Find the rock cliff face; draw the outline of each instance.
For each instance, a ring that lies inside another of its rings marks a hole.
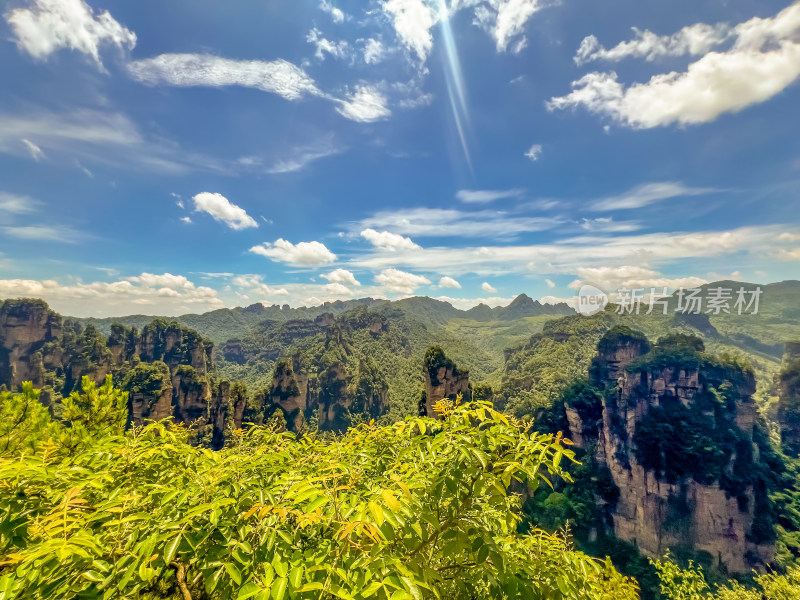
[[[226,382],[216,382],[212,374],[213,345],[192,330],[159,319],[144,327],[141,332],[118,325],[112,326],[110,335],[106,340],[91,324],[84,329],[73,321],[66,322],[42,300],[6,300],[0,307],[0,385],[13,390],[24,381],[32,381],[35,387],[45,388],[41,397],[47,402],[78,389],[83,375],[101,384],[107,374],[113,374],[116,383],[129,392],[129,420],[134,423],[171,417],[185,424],[207,429],[212,445],[222,445],[226,425],[240,427],[247,399],[245,391]]]
[[[44,345],[60,336],[62,324],[60,316],[52,312],[43,300],[7,300],[0,305],[0,384],[5,384],[10,388],[16,387],[24,381],[33,381],[34,385],[39,386],[43,384],[44,371],[43,358],[41,351]]]
[[[782,367],[779,377],[779,390],[778,417],[781,433],[781,441],[784,451],[791,456],[797,456],[800,452],[800,342],[786,342]]]
[[[268,396],[272,406],[282,409],[289,430],[298,431],[308,419],[315,415],[319,429],[341,431],[351,425],[353,416],[362,415],[368,418],[376,418],[388,411],[388,385],[372,360],[368,357],[357,355],[344,338],[342,329],[331,319],[322,324],[325,328],[325,338],[321,345],[307,355],[298,355],[280,360],[275,367],[271,389]],[[372,328],[382,331],[382,325],[368,328],[373,335],[377,334]]]
[[[752,440],[756,413],[752,395],[756,388],[752,373],[734,365],[710,362],[703,358],[701,341],[697,338],[678,340],[680,348],[666,344],[650,351],[646,338],[617,327],[601,340],[591,371],[592,383],[603,392],[600,419],[585,408],[566,408],[570,437],[582,448],[594,447],[598,464],[607,467],[620,495],[612,514],[614,535],[638,546],[642,552],[653,557],[662,556],[667,549],[686,549],[705,554],[716,568],[729,573],[746,573],[771,561],[772,547],[757,521],[757,514],[766,501],[749,477],[759,453]]]
[[[464,402],[471,401],[472,391],[469,381],[469,372],[465,370],[459,370],[453,361],[447,358],[441,348],[437,346],[429,349],[426,354],[424,362],[424,377],[425,385],[424,396],[420,403],[420,415],[437,418],[442,418],[434,409],[435,404],[445,398],[455,400],[460,393]]]

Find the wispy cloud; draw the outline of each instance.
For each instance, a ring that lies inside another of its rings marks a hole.
[[[489,203],[497,200],[511,198],[517,198],[524,194],[524,189],[518,189],[500,190],[459,190],[456,194],[456,198],[465,203]]]
[[[688,187],[679,182],[655,182],[640,185],[620,195],[603,198],[594,203],[593,208],[597,210],[616,210],[641,208],[659,201],[672,198],[696,196],[712,194],[721,191],[713,188],[702,188]]]
[[[285,60],[266,61],[252,60],[235,60],[204,54],[164,54],[151,58],[134,61],[128,64],[128,71],[134,79],[149,85],[166,84],[177,86],[205,86],[209,87],[238,86],[249,87],[276,94],[288,100],[298,100],[307,95],[322,95],[315,83],[302,69]]]

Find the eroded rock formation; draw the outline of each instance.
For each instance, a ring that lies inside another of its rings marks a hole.
[[[779,390],[778,417],[781,433],[781,441],[784,451],[791,456],[796,456],[800,454],[800,341],[786,342],[785,347],[782,368],[779,377]]]
[[[241,427],[247,392],[238,386],[216,381],[212,374],[213,345],[194,331],[163,320],[156,320],[139,331],[114,324],[108,338],[103,337],[92,325],[82,328],[73,321],[64,322],[43,300],[6,300],[0,307],[0,386],[15,390],[23,381],[32,381],[35,387],[44,388],[42,398],[48,403],[79,388],[81,379],[85,376],[100,384],[109,373],[114,376],[116,384],[129,392],[129,422],[135,423],[172,417],[178,421],[199,428],[214,446],[222,445],[226,427]]]
[[[445,398],[456,400],[460,394],[463,401],[471,400],[472,392],[469,380],[469,371],[459,369],[454,362],[447,358],[440,347],[436,346],[429,349],[426,353],[424,361],[424,373],[425,387],[423,399],[420,403],[420,415],[437,418],[442,418],[434,409],[435,404]]]
[[[670,548],[703,553],[715,568],[730,573],[746,573],[771,561],[773,549],[769,535],[759,518],[764,518],[765,493],[755,485],[758,449],[753,442],[756,411],[752,396],[756,389],[753,374],[737,365],[707,359],[700,339],[676,335],[651,349],[644,336],[623,328],[614,328],[601,341],[591,371],[592,383],[600,391],[601,405],[593,413],[588,406],[567,407],[566,414],[571,439],[584,448],[594,448],[597,464],[608,469],[620,493],[611,515],[615,537],[635,544],[648,556],[659,557]]]

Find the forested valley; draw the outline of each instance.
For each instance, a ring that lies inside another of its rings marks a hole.
[[[459,310],[444,302],[418,296],[393,302],[365,299],[300,309],[259,305],[170,318],[75,319],[57,314],[39,299],[8,299],[0,309],[0,600],[36,598],[275,598],[520,598],[787,599],[800,597],[800,313],[800,281],[765,285],[759,314],[683,314],[672,299],[663,312],[632,314],[613,304],[592,317],[520,296],[506,308]]]

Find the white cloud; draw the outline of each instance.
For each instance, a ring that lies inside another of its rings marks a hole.
[[[351,289],[340,283],[330,283],[325,285],[326,292],[335,296],[353,296],[355,293],[355,291]]]
[[[524,34],[524,27],[533,14],[543,7],[543,3],[539,0],[489,0],[488,5],[482,4],[475,9],[475,24],[493,35],[496,41],[496,48],[498,52],[506,52],[510,44],[512,53],[517,54],[526,46],[527,40]],[[466,2],[465,5],[477,4],[474,2]],[[516,41],[512,44],[515,37]]]
[[[616,222],[610,217],[603,217],[592,219],[583,218],[580,227],[585,230],[593,232],[611,233],[628,232],[639,230],[643,226],[637,221],[632,221]]]
[[[55,113],[40,109],[21,113],[0,113],[0,151],[14,155],[29,154],[29,149],[20,143],[20,139],[36,140],[36,145],[51,158],[60,158],[73,164],[76,159],[92,161],[92,163],[171,173],[187,172],[194,169],[222,171],[220,164],[214,159],[181,149],[178,145],[159,136],[146,137],[132,120],[124,114],[93,110],[78,110]]]
[[[441,288],[462,288],[461,284],[453,278],[447,276],[443,276],[439,281],[438,286]]]
[[[0,297],[6,298],[25,297],[36,297],[45,299],[55,311],[74,316],[87,316],[108,317],[141,312],[142,305],[152,307],[150,314],[175,315],[191,312],[200,312],[220,308],[223,304],[216,291],[208,287],[196,286],[183,277],[169,274],[157,275],[144,273],[140,276],[112,282],[75,283],[66,285],[53,280],[32,280],[14,279],[0,280]],[[159,281],[169,282],[168,286],[159,286]]]
[[[505,51],[513,38],[523,33],[525,25],[532,15],[542,7],[540,0],[505,0],[498,5],[496,21],[494,31],[498,51]],[[516,46],[515,53],[519,52],[524,46],[525,41],[524,36],[520,40],[521,45]]]
[[[683,259],[714,258],[718,260],[735,260],[739,266],[754,260],[763,262],[763,257],[775,257],[775,243],[778,236],[785,231],[785,227],[777,224],[716,231],[667,232],[632,235],[587,235],[560,239],[550,244],[475,246],[459,247],[443,246],[391,253],[377,252],[356,257],[349,264],[360,268],[377,270],[390,267],[447,272],[454,276],[470,273],[492,276],[503,274],[575,274],[579,267],[674,264]]]
[[[720,191],[713,188],[696,188],[688,187],[679,182],[655,182],[639,185],[621,195],[608,197],[598,200],[592,207],[596,210],[609,210],[632,209],[640,208],[662,200],[679,197],[688,197],[712,194]]]
[[[153,288],[186,289],[194,289],[195,285],[184,276],[180,275],[174,275],[170,273],[154,274],[145,272],[137,276],[125,278],[125,281],[138,284],[144,287]]]
[[[241,290],[244,290],[253,295],[259,296],[263,298],[268,298],[274,296],[285,296],[290,293],[284,288],[274,288],[264,283],[262,275],[240,275],[232,278],[231,283],[236,286]]]
[[[431,29],[435,23],[434,15],[430,7],[422,0],[387,0],[383,5],[383,10],[392,18],[394,27],[397,34],[404,46],[416,54],[420,62],[424,62],[432,47],[433,41]]]
[[[22,137],[21,141],[30,154],[33,159],[38,162],[41,159],[46,157],[44,153],[39,146],[27,139],[23,138]]]
[[[258,227],[257,222],[247,214],[245,210],[231,202],[219,193],[202,192],[193,197],[195,212],[204,212],[209,214],[217,221],[226,225],[230,228],[236,230],[240,230],[254,227]]]
[[[548,288],[552,288],[551,289],[556,287],[556,285],[553,281],[549,279],[545,279],[546,285],[547,283]]]
[[[353,225],[360,230],[366,228],[379,229],[392,229],[397,233],[415,236],[456,237],[472,238],[479,237],[508,237],[526,232],[541,231],[550,229],[561,223],[561,219],[538,217],[525,217],[501,211],[488,210],[474,211],[464,211],[452,209],[412,208],[394,211],[382,211]]]
[[[709,25],[701,23],[685,27],[674,34],[660,36],[648,30],[643,31],[634,27],[635,38],[630,41],[622,42],[610,49],[603,47],[595,36],[588,36],[582,42],[574,60],[579,66],[594,60],[619,61],[626,57],[643,58],[648,61],[652,61],[659,57],[664,56],[704,55],[714,47],[726,41],[732,33],[730,27],[726,24]]]
[[[320,9],[329,14],[335,23],[341,23],[345,20],[346,16],[343,11],[336,7],[332,4],[331,0],[322,0],[320,4]]]
[[[412,295],[419,286],[432,283],[426,277],[406,272],[393,268],[385,269],[375,276],[375,281],[390,291],[408,295]]]
[[[336,42],[323,38],[320,30],[316,28],[312,28],[309,32],[306,38],[307,42],[315,46],[315,57],[320,60],[324,60],[327,54],[335,58],[342,59],[347,58],[350,52],[350,48],[348,42],[344,40]]]
[[[778,252],[778,256],[779,260],[788,261],[796,260],[800,260],[800,247],[792,250],[786,251],[788,250],[780,249]]]
[[[250,248],[249,252],[266,257],[276,262],[284,262],[296,266],[317,266],[335,261],[337,257],[325,245],[317,241],[301,242],[295,245],[288,241],[281,238],[272,243],[266,243]]]
[[[15,35],[18,48],[37,59],[44,59],[61,49],[75,50],[91,57],[100,70],[104,70],[99,55],[99,48],[103,45],[114,46],[122,50],[131,49],[136,45],[136,35],[116,21],[107,11],[95,15],[93,9],[83,0],[31,0],[31,7],[13,9],[4,16]]]
[[[361,231],[360,235],[371,243],[376,247],[381,249],[393,251],[400,250],[411,250],[421,248],[409,238],[401,235],[385,231],[380,232],[370,228]]]
[[[338,268],[327,274],[323,274],[322,277],[332,283],[344,284],[345,285],[361,286],[361,283],[357,280],[352,272],[348,270],[340,268]]]
[[[300,68],[285,60],[266,61],[252,60],[235,60],[204,54],[163,54],[153,58],[134,61],[128,64],[128,72],[136,80],[149,85],[166,84],[177,86],[200,86],[219,87],[232,85],[255,88],[267,92],[277,94],[288,100],[297,100],[306,95],[322,95],[313,80]]]
[[[180,218],[181,221],[187,224],[191,224],[192,222],[192,221],[191,217],[187,216],[185,216]]]
[[[524,155],[526,157],[535,162],[538,160],[542,152],[542,146],[538,144],[533,144],[530,148]]]
[[[572,83],[573,91],[565,96],[552,98],[546,105],[551,110],[582,107],[594,113],[610,117],[622,125],[640,129],[676,124],[685,125],[709,122],[726,113],[734,113],[772,98],[797,80],[800,75],[800,3],[794,3],[773,18],[755,18],[736,26],[733,31],[736,41],[728,51],[709,52],[690,65],[686,71],[655,75],[646,83],[637,83],[625,88],[614,72],[588,74]]]
[[[384,59],[386,53],[386,49],[381,41],[373,38],[370,38],[365,41],[363,51],[363,59],[366,64],[376,64],[380,62]]]
[[[490,307],[508,306],[515,298],[491,297],[467,298],[455,298],[447,296],[439,296],[434,299],[441,301],[447,302],[456,308],[463,310],[467,310],[480,304],[484,304]]]
[[[500,199],[513,198],[517,198],[523,194],[525,190],[519,189],[511,189],[507,190],[459,190],[456,194],[456,198],[465,203],[489,203]]]
[[[481,286],[481,288],[485,291],[489,293],[497,293],[497,289],[487,282],[483,282]]]
[[[5,192],[0,192],[0,211],[17,214],[28,213],[35,212],[38,202],[29,197]]]
[[[81,233],[69,227],[63,226],[37,225],[16,225],[12,227],[2,227],[5,236],[26,240],[36,240],[46,242],[69,243],[76,243],[81,237]]]
[[[613,291],[625,288],[630,289],[643,288],[648,291],[652,288],[665,288],[674,289],[682,287],[687,288],[697,287],[709,282],[707,280],[697,277],[668,278],[649,268],[628,265],[616,267],[585,267],[577,269],[578,279],[569,284],[569,288],[578,290],[584,285],[593,285],[605,291]]]
[[[339,100],[340,105],[335,109],[343,116],[351,120],[359,122],[372,122],[384,119],[391,115],[391,111],[388,109],[386,97],[375,87],[366,85],[358,85],[354,92],[350,93],[347,100]]]
[[[294,148],[288,157],[279,160],[270,167],[266,169],[266,173],[277,174],[296,172],[302,170],[313,162],[323,158],[340,154],[345,151],[345,148],[336,144],[332,137],[326,137],[310,145]]]

